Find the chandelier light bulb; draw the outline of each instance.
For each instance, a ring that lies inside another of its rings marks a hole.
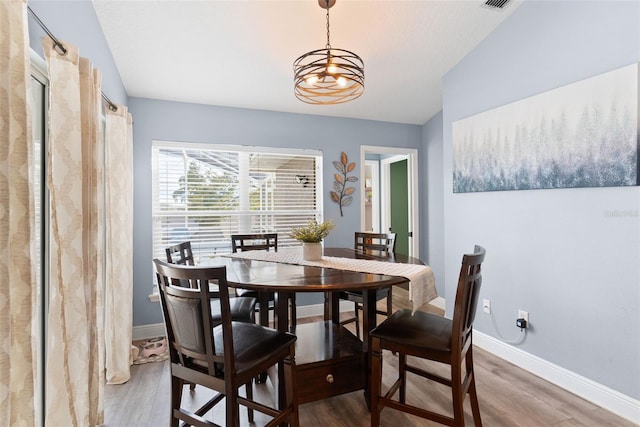
[[[332,74],[332,75],[337,73],[338,72],[338,68],[336,66],[333,62],[329,62],[327,66],[327,73]]]
[[[306,83],[310,85],[312,85],[316,84],[318,80],[318,76],[316,75],[311,75],[306,79]]]
[[[347,85],[347,80],[342,76],[341,76],[337,78],[336,81],[339,86],[344,87]]]

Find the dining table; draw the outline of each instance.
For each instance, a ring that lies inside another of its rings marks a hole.
[[[376,306],[376,290],[387,287],[410,285],[410,278],[398,274],[396,267],[393,274],[385,274],[386,266],[391,267],[395,264],[413,265],[426,270],[428,280],[420,286],[428,286],[428,292],[422,292],[421,303],[436,296],[433,275],[430,268],[418,259],[399,254],[383,255],[376,251],[367,251],[344,248],[323,248],[323,258],[318,262],[306,262],[295,252],[283,250],[276,253],[272,252],[254,251],[215,257],[213,263],[226,265],[228,286],[254,290],[263,293],[273,292],[275,296],[274,327],[281,331],[294,333],[297,337],[295,363],[297,385],[295,392],[300,404],[363,389],[367,405],[369,404],[369,332],[377,325]],[[293,331],[289,327],[289,301],[293,293],[320,292],[324,294],[324,313],[322,321],[298,324]],[[362,323],[364,340],[360,340],[340,323],[339,292],[359,290],[363,295]],[[336,262],[349,262],[349,260],[365,260],[374,261],[379,272],[352,271],[365,269],[357,265],[348,269],[336,268]],[[278,386],[278,401],[283,402],[284,388]],[[282,378],[275,383],[283,385]],[[279,377],[284,370],[278,369]]]

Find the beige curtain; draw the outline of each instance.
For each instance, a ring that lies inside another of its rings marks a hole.
[[[33,238],[35,227],[34,203],[30,176],[32,163],[31,149],[32,145],[30,104],[31,100],[31,76],[27,32],[26,1],[1,1],[0,6],[0,279],[0,365],[0,426],[32,426],[36,423],[34,396],[35,346],[33,333],[36,289]]]
[[[133,198],[132,119],[125,106],[118,105],[115,112],[109,110],[106,115],[105,148],[105,194],[107,230],[106,241],[105,338],[106,354],[106,376],[108,384],[120,384],[129,380],[131,360],[133,282],[132,266]]]
[[[92,70],[89,61],[79,57],[78,48],[64,42],[67,53],[63,55],[58,52],[49,38],[44,38],[43,47],[47,59],[50,87],[48,172],[47,181],[50,198],[50,263],[49,308],[47,320],[47,347],[45,425],[53,427],[66,426],[92,426],[103,423],[104,360],[103,355],[103,261],[104,257],[103,222],[103,156],[104,148],[101,129],[100,75]]]

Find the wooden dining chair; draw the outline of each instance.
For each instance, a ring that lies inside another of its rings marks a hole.
[[[255,322],[255,311],[257,302],[256,298],[249,296],[239,296],[230,298],[231,315],[233,320],[238,321],[253,323]],[[172,264],[194,266],[194,259],[190,241],[186,241],[167,247],[165,250],[168,263]],[[220,305],[217,300],[218,298],[215,286],[212,286],[212,295],[214,299],[211,304],[212,315],[215,323],[218,324],[221,320],[221,314]],[[183,281],[179,284],[186,287],[194,287],[188,282]]]
[[[354,249],[364,251],[378,251],[374,254],[385,257],[390,257],[394,256],[395,248],[396,233],[379,233],[355,232],[354,245]],[[351,291],[340,292],[339,298],[345,300],[354,302],[354,316],[341,321],[340,324],[344,325],[355,322],[356,326],[356,335],[360,339],[360,329],[359,312],[363,307],[364,299],[362,291],[355,290]],[[381,288],[376,291],[376,302],[386,298],[386,311],[376,309],[376,313],[388,316],[392,314],[392,293],[390,288]]]
[[[192,249],[190,241],[185,241],[165,248],[165,251],[168,264],[169,263],[181,265],[195,265]]]
[[[252,250],[264,250],[268,251],[272,250],[277,252],[278,246],[278,233],[255,233],[253,234],[234,234],[231,236],[232,242],[232,251],[233,253]]]
[[[273,251],[277,252],[278,248],[278,237],[277,233],[256,233],[252,234],[235,234],[231,236],[232,242],[232,253],[259,250]],[[258,305],[257,309],[260,314],[260,323],[264,326],[268,326],[268,310],[274,309],[275,295],[272,291],[266,295],[269,306],[266,311],[261,311],[263,308]],[[296,316],[297,318],[295,299],[295,293],[290,296],[290,330],[294,331],[296,327]],[[237,295],[257,298],[260,301],[260,296],[259,291],[243,289],[236,289]]]
[[[250,297],[239,297],[230,298],[230,305],[232,320],[251,323],[255,323],[255,311],[257,302],[256,298]],[[190,240],[179,243],[165,248],[167,262],[171,264],[192,266],[195,264]],[[221,323],[221,310],[219,302],[219,297],[217,293],[217,286],[210,284],[213,298],[210,303],[211,305],[212,321],[216,325]],[[197,284],[184,280],[179,281],[175,280],[173,285],[179,285],[185,287],[197,287]],[[195,390],[195,383],[189,383],[190,390]]]
[[[226,267],[197,267],[176,265],[153,259],[159,286],[160,299],[169,342],[171,381],[171,427],[177,427],[181,422],[198,427],[211,427],[220,425],[204,418],[220,401],[225,400],[225,419],[223,426],[239,426],[239,405],[247,407],[249,423],[254,421],[253,410],[258,411],[273,418],[266,426],[276,426],[287,421],[292,426],[298,426],[298,404],[294,391],[296,386],[295,369],[295,336],[255,324],[232,321],[229,299],[229,289],[226,278]],[[252,379],[258,374],[281,362],[283,363],[285,387],[285,398],[280,410],[253,400]],[[187,382],[204,386],[214,391],[215,395],[199,409],[189,411],[181,406],[183,385]],[[212,281],[218,284],[222,318],[220,324],[216,325],[212,317],[210,301],[213,296],[209,286]],[[183,280],[198,284],[198,288],[186,288],[173,283]],[[245,384],[245,396],[240,396],[238,390]]]
[[[477,396],[473,360],[472,332],[478,297],[482,281],[481,266],[485,256],[485,249],[476,245],[473,254],[464,254],[458,282],[455,300],[453,319],[449,319],[429,313],[405,309],[396,312],[371,332],[371,427],[380,425],[380,412],[384,407],[388,407],[450,426],[464,426],[464,397],[469,393],[473,419],[476,426],[482,426]],[[416,406],[414,402],[407,403],[407,373],[411,373],[451,387],[453,412],[453,417],[435,412]],[[386,394],[381,394],[382,366],[382,350],[390,350],[399,354],[397,379]],[[409,364],[406,356],[439,362],[450,366],[450,376],[446,377]],[[399,391],[399,396],[397,400],[391,398]]]
[[[359,232],[354,232],[354,248],[362,250],[372,250],[379,251],[383,256],[395,253],[396,233],[381,233]]]

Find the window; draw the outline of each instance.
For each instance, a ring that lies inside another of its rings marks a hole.
[[[231,252],[231,234],[273,232],[279,233],[279,247],[299,244],[288,236],[291,227],[303,225],[310,219],[320,219],[322,213],[320,184],[322,159],[321,152],[313,150],[285,150],[259,147],[229,146],[160,142],[154,141],[153,146],[153,256],[161,259],[165,258],[164,247],[190,239],[195,258]]]
[[[48,104],[48,81],[45,62],[31,50],[32,141],[31,153],[33,157],[31,174],[34,205],[35,223],[34,237],[36,272],[36,310],[32,327],[32,333],[35,338],[37,349],[36,373],[37,389],[35,400],[37,421],[36,425],[40,426],[44,425],[44,398],[45,382],[44,367],[46,366],[45,349],[46,320],[48,299],[46,251],[48,242],[47,199],[47,193],[44,181],[47,128],[46,115]]]

